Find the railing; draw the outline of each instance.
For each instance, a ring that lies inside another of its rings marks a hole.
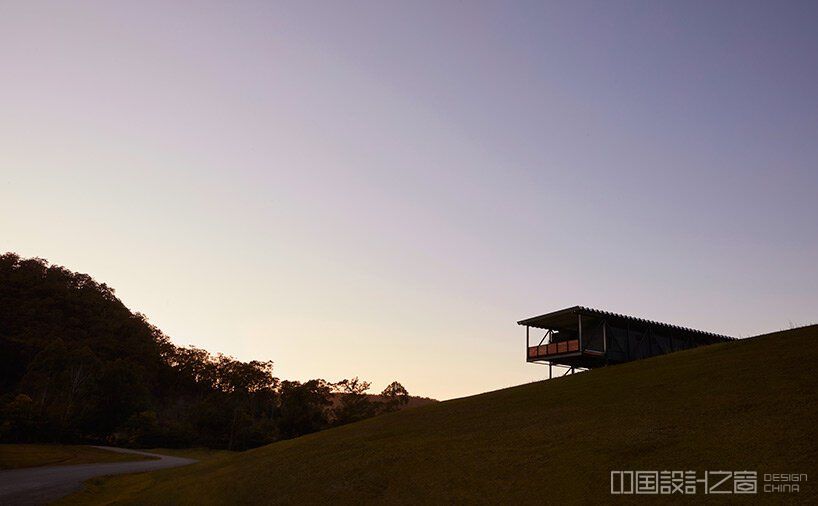
[[[565,353],[578,352],[579,350],[579,340],[571,340],[562,342],[545,344],[537,346],[528,347],[528,358],[537,358],[563,354]]]

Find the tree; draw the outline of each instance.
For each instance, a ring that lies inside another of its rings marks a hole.
[[[322,379],[316,379],[302,383],[295,381],[285,381],[281,383],[278,419],[279,432],[286,439],[321,430],[329,426],[329,417],[328,408],[332,403],[332,386]]]
[[[371,383],[354,378],[350,379],[345,379],[339,382],[335,385],[339,398],[339,404],[334,411],[334,421],[336,425],[340,425],[357,421],[373,416],[377,411],[378,403],[372,401],[367,393]]]
[[[398,381],[393,381],[380,393],[383,400],[383,411],[388,412],[395,411],[407,405],[409,401],[409,393]]]
[[[150,394],[148,386],[144,381],[141,365],[124,359],[107,362],[101,369],[96,399],[97,403],[93,415],[95,428],[103,433],[112,433],[122,426],[134,414],[148,409],[151,403]]]
[[[34,414],[34,402],[30,397],[24,394],[18,394],[13,400],[0,409],[0,440],[5,441],[19,441],[28,442],[34,440],[37,435],[37,421]]]

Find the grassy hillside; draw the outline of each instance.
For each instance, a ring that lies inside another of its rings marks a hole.
[[[756,470],[760,473],[810,472],[810,480],[798,496],[761,494],[756,498],[776,502],[785,499],[816,503],[818,486],[818,325],[741,341],[715,345],[549,381],[540,382],[408,410],[178,469],[96,481],[87,491],[69,498],[69,502],[119,502],[147,504],[282,503],[487,503],[598,502],[609,499],[609,470]]]
[[[0,444],[0,470],[42,466],[67,465],[94,463],[134,461],[152,459],[141,455],[115,452],[87,446],[32,444]]]

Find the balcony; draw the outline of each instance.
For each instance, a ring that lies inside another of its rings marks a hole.
[[[578,352],[579,350],[579,340],[575,339],[556,343],[550,343],[537,346],[528,347],[528,356],[529,360],[547,358],[564,354]]]

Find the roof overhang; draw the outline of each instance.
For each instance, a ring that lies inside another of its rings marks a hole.
[[[705,337],[712,339],[725,341],[734,340],[735,338],[728,336],[650,320],[582,306],[574,306],[568,308],[518,321],[519,325],[545,329],[559,330],[564,329],[576,330],[579,325],[579,316],[605,321],[611,324],[620,324],[627,325],[635,330],[649,328],[663,328],[673,332]]]

